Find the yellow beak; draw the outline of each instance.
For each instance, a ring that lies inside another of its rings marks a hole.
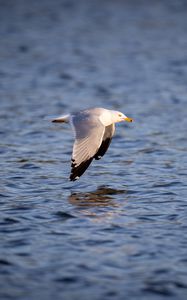
[[[128,122],[133,122],[134,120],[132,118],[126,117],[123,119]]]

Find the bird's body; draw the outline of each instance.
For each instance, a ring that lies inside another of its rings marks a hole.
[[[75,141],[73,147],[72,160],[71,169],[70,180],[74,181],[78,179],[85,171],[88,167],[92,161],[94,159],[98,160],[105,154],[109,146],[115,131],[115,122],[125,121],[132,122],[132,119],[127,117],[120,112],[106,109],[102,108],[93,108],[91,109],[83,110],[78,112],[58,117],[52,121],[55,122],[61,122],[70,123],[72,127],[75,134]]]

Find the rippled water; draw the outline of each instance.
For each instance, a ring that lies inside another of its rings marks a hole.
[[[0,137],[1,168],[0,175],[0,299],[165,299],[186,299],[187,293],[187,186],[186,182],[187,168],[186,152],[187,112],[187,29],[186,1],[81,1],[0,1],[0,35],[1,39],[0,54],[0,114],[1,118]],[[90,106],[99,106],[118,109],[136,120],[133,124],[119,124],[109,151],[100,162],[95,161],[81,179],[74,183],[68,181],[73,137],[69,127],[51,124],[46,117]]]

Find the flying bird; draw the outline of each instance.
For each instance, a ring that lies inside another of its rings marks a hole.
[[[59,123],[70,123],[73,129],[75,137],[75,141],[73,147],[72,157],[71,162],[71,169],[70,180],[73,181],[77,180],[84,173],[91,163],[93,159],[98,160],[105,154],[110,144],[115,131],[115,123],[123,121],[131,122],[134,120],[128,117],[122,113],[118,111],[110,110],[102,108],[94,108],[90,109],[83,110],[71,114],[63,115],[52,120],[52,122]]]

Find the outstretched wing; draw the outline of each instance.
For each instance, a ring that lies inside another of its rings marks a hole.
[[[70,179],[72,181],[76,180],[83,174],[90,164],[102,143],[103,137],[105,130],[105,126],[101,123],[99,119],[88,112],[84,111],[71,116],[71,123],[73,127],[75,134],[75,141],[73,147],[72,159]]]
[[[94,158],[97,160],[99,160],[106,152],[110,144],[115,131],[115,125],[113,124],[110,125],[105,127],[105,131],[103,137],[101,145],[99,149],[95,155]]]

